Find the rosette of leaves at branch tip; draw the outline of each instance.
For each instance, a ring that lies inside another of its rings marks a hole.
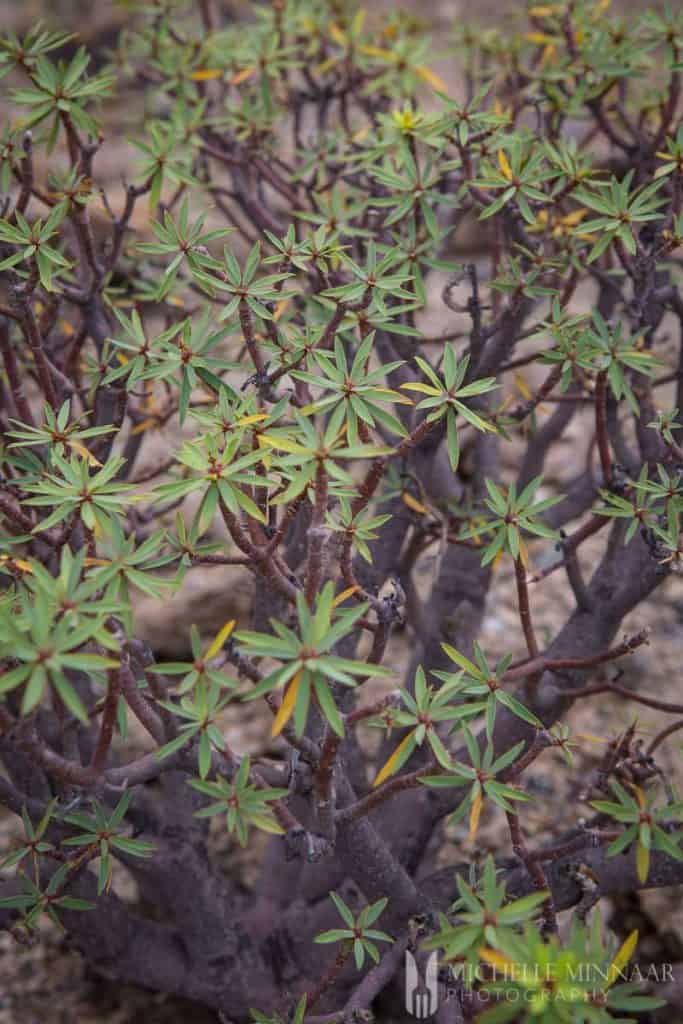
[[[623,1017],[622,1013],[639,1013],[666,1005],[664,1000],[642,994],[641,980],[619,980],[628,976],[628,965],[636,950],[638,932],[634,930],[617,950],[614,943],[606,944],[602,936],[601,914],[596,912],[589,927],[574,916],[567,939],[563,941],[556,936],[544,937],[535,925],[526,924],[522,934],[508,931],[500,935],[496,944],[480,949],[480,961],[490,969],[492,976],[486,987],[497,999],[496,1004],[479,1016],[483,1024],[522,1020],[526,1024],[563,1024],[570,1020],[579,1024],[609,1024],[616,1019],[627,1024],[635,1024],[635,1017]]]
[[[621,494],[606,490],[599,491],[605,503],[595,508],[596,514],[629,521],[624,536],[624,543],[628,544],[639,530],[650,529],[662,541],[668,544],[673,552],[677,551],[680,515],[683,508],[683,481],[679,473],[670,473],[660,464],[656,469],[656,478],[650,480],[648,466],[643,466],[637,480],[627,480],[620,489]]]
[[[450,818],[450,822],[455,824],[469,813],[469,840],[474,839],[478,830],[481,812],[486,798],[511,815],[517,813],[514,804],[531,800],[531,796],[518,786],[507,784],[498,778],[518,757],[526,744],[522,740],[497,757],[492,743],[488,740],[483,752],[468,725],[464,721],[460,727],[470,763],[460,762],[454,759],[444,773],[421,776],[419,781],[423,784],[435,788],[457,788],[468,787],[468,791]]]
[[[674,825],[683,824],[683,802],[669,799],[664,803],[658,803],[662,796],[660,784],[651,785],[646,789],[635,784],[630,784],[631,794],[615,779],[609,779],[609,785],[617,800],[591,800],[591,806],[602,814],[625,826],[624,830],[608,847],[608,856],[615,856],[635,845],[637,870],[640,881],[644,883],[648,878],[652,850],[659,850],[679,861],[683,861],[683,852],[680,843],[683,838],[683,830],[667,830],[667,822]]]
[[[195,812],[195,817],[206,818],[225,813],[228,833],[236,835],[241,846],[246,846],[250,826],[272,834],[284,834],[284,829],[279,823],[273,809],[273,803],[287,796],[289,791],[283,788],[259,786],[250,779],[250,759],[245,757],[230,780],[222,774],[211,780],[201,778],[188,780],[188,784],[201,795],[210,798],[210,802]]]
[[[272,499],[272,505],[281,505],[293,501],[317,480],[334,491],[337,496],[352,497],[357,494],[354,478],[348,470],[339,465],[339,461],[348,465],[350,460],[375,458],[390,455],[391,447],[363,443],[355,445],[348,444],[345,423],[346,410],[345,403],[339,403],[327,421],[319,426],[296,410],[294,414],[294,427],[279,427],[260,434],[261,443],[273,452],[270,462],[277,468],[287,483],[287,487]]]
[[[71,812],[62,816],[65,822],[78,828],[80,832],[63,840],[62,847],[77,847],[85,855],[91,855],[99,860],[98,883],[97,888],[98,896],[111,887],[113,866],[112,854],[116,851],[131,857],[151,857],[156,849],[153,843],[121,834],[124,824],[124,819],[133,798],[133,790],[126,790],[112,811],[95,800],[92,801],[92,815]]]
[[[468,883],[462,874],[455,875],[459,895],[448,910],[453,922],[445,913],[438,914],[439,929],[422,942],[421,947],[428,951],[441,949],[445,960],[456,965],[466,962],[473,971],[480,965],[480,951],[486,947],[497,949],[506,936],[512,937],[518,933],[521,924],[535,920],[548,895],[547,891],[535,892],[515,900],[506,899],[506,881],[497,879],[497,871],[493,857],[488,855],[480,872],[474,864],[470,867]]]
[[[359,430],[362,424],[376,429],[378,423],[392,434],[404,437],[408,433],[403,424],[383,407],[387,403],[398,403],[412,406],[412,402],[396,391],[383,385],[386,375],[402,365],[402,361],[398,360],[370,369],[369,365],[374,343],[374,331],[370,333],[357,348],[350,366],[343,344],[339,338],[334,341],[334,357],[325,352],[314,350],[313,357],[319,368],[319,375],[302,371],[293,371],[292,376],[322,390],[323,396],[300,410],[304,416],[328,410],[330,413],[341,405],[345,413],[343,422],[346,427],[349,444],[353,446],[359,444]]]
[[[346,591],[335,597],[333,581],[328,581],[317,596],[313,607],[309,608],[301,591],[296,594],[296,625],[293,629],[271,618],[272,634],[243,630],[236,633],[237,644],[251,657],[263,657],[277,660],[280,664],[257,683],[243,699],[251,700],[268,693],[284,689],[281,703],[273,723],[272,734],[277,736],[292,718],[296,735],[302,735],[313,703],[338,736],[344,736],[344,722],[335,698],[335,684],[351,688],[372,676],[392,676],[392,671],[388,668],[340,657],[332,649],[343,638],[352,632],[355,625],[368,609],[365,603],[349,607],[339,607],[339,600],[348,597]]]
[[[367,955],[377,964],[381,956],[376,942],[393,942],[392,938],[386,933],[372,927],[382,914],[389,901],[386,897],[364,907],[358,915],[354,915],[352,910],[336,892],[332,891],[329,896],[346,927],[331,929],[316,936],[314,941],[319,944],[343,944],[343,955],[348,956],[352,951],[356,967],[359,971],[363,966]]]
[[[520,701],[504,688],[504,676],[512,661],[512,655],[505,655],[492,668],[479,645],[476,641],[473,650],[475,664],[449,644],[441,644],[442,648],[449,658],[459,666],[460,672],[451,673],[435,670],[433,674],[441,680],[450,697],[458,696],[467,699],[459,717],[469,717],[482,713],[485,717],[485,726],[488,739],[492,740],[497,708],[501,706],[537,729],[543,729],[543,724],[537,716]]]
[[[73,676],[74,671],[86,673],[94,681],[104,683],[106,670],[118,668],[119,660],[98,652],[103,648],[116,654],[120,645],[109,628],[110,616],[119,610],[119,603],[104,596],[97,585],[84,578],[84,551],[72,556],[65,547],[62,554],[59,574],[53,577],[37,560],[29,559],[23,565],[23,574],[15,589],[6,595],[0,623],[0,656],[8,666],[0,678],[0,694],[6,695],[21,688],[21,714],[28,715],[39,705],[50,690],[67,710],[83,723],[88,722],[88,712]]]
[[[166,711],[180,720],[177,735],[157,750],[157,757],[163,760],[196,740],[199,774],[204,779],[211,769],[212,750],[224,751],[227,747],[219,726],[219,715],[235,696],[233,692],[239,685],[238,681],[225,674],[221,657],[223,650],[235,627],[235,620],[229,620],[220,630],[203,652],[200,634],[195,625],[189,630],[193,662],[161,662],[149,667],[149,673],[171,677],[182,676],[175,690],[180,700],[158,702]]]
[[[417,411],[427,410],[426,421],[430,423],[445,418],[448,457],[453,471],[457,469],[460,456],[460,437],[457,422],[458,416],[481,432],[495,432],[495,426],[473,410],[466,400],[483,395],[500,386],[492,376],[464,384],[469,364],[469,355],[459,360],[454,347],[449,344],[444,346],[442,376],[438,375],[426,360],[419,356],[414,356],[415,362],[430,383],[410,382],[401,385],[403,389],[421,393],[427,396],[416,404]]]
[[[436,690],[427,684],[424,670],[418,665],[414,683],[414,694],[404,687],[399,692],[403,708],[388,708],[383,717],[374,721],[370,720],[368,724],[391,730],[395,727],[408,730],[396,748],[376,775],[373,785],[377,786],[399,770],[410,758],[415,750],[426,742],[438,764],[447,770],[452,766],[451,757],[438,733],[438,725],[477,713],[477,708],[471,709],[466,704],[451,705],[451,700],[457,693],[457,689],[447,683]]]
[[[487,478],[485,482],[488,497],[483,501],[491,514],[483,525],[468,526],[461,535],[466,538],[479,538],[484,536],[488,542],[482,551],[482,565],[487,565],[502,553],[507,553],[524,565],[528,565],[528,551],[524,534],[557,540],[559,533],[542,522],[541,514],[564,499],[559,494],[535,502],[535,496],[542,483],[542,477],[538,476],[529,482],[518,495],[514,481],[506,490]]]
[[[16,212],[16,223],[12,224],[0,218],[0,241],[11,247],[14,251],[8,256],[0,261],[0,272],[14,267],[18,276],[27,278],[32,264],[36,266],[42,288],[51,293],[58,284],[53,285],[53,276],[65,273],[71,264],[54,245],[48,244],[58,232],[60,225],[67,213],[69,206],[67,201],[56,204],[44,221],[40,218],[29,223],[20,211]]]

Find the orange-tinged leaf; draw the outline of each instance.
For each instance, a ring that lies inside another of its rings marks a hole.
[[[475,838],[478,830],[483,802],[483,795],[480,789],[473,799],[470,812],[469,825],[469,831],[468,838],[471,842]]]
[[[641,810],[645,809],[646,803],[645,796],[642,789],[638,786],[634,784],[630,784],[630,787],[634,794],[636,798],[638,804]]]
[[[404,492],[401,496],[403,502],[407,507],[421,515],[427,515],[428,511],[427,507],[421,503],[408,492]]]
[[[7,564],[12,568],[16,568],[26,573],[32,573],[33,571],[30,563],[22,559],[16,559],[6,554],[0,556],[0,565]]]
[[[532,397],[532,393],[526,380],[521,373],[515,373],[514,379],[517,389],[520,393],[528,402]]]
[[[218,654],[233,631],[236,624],[236,620],[228,620],[221,629],[208,649],[205,656],[205,660],[210,660]]]
[[[131,434],[135,435],[146,431],[157,426],[157,421],[156,417],[147,417],[131,429]]]
[[[293,714],[299,689],[302,673],[301,669],[294,677],[287,688],[277,713],[273,721],[271,731],[271,737],[275,737],[279,735]]]
[[[495,967],[499,967],[505,969],[515,966],[508,958],[501,953],[495,950],[487,948],[482,948],[478,950],[478,954],[481,959]]]
[[[497,156],[500,169],[502,174],[507,180],[511,181],[513,176],[510,164],[506,154],[503,150],[498,150]]]
[[[360,589],[360,585],[356,584],[347,588],[338,594],[334,599],[332,603],[332,607],[336,607],[345,601]]]
[[[442,78],[426,66],[415,66],[415,71],[419,76],[436,90],[442,92],[448,92],[448,86]]]
[[[90,466],[101,467],[102,463],[93,456],[83,444],[75,440],[68,440],[67,442],[69,446],[84,458],[85,458]]]
[[[213,80],[221,77],[224,73],[224,69],[201,69],[191,73],[190,78],[196,81],[202,81]]]
[[[373,783],[373,788],[378,786],[394,773],[398,761],[400,757],[412,740],[415,730],[411,730],[403,739],[378,773]]]
[[[626,939],[616,954],[609,968],[606,986],[607,989],[615,982],[622,972],[624,967],[630,960],[635,950],[637,943],[639,934],[637,930],[633,930]]]
[[[338,45],[342,47],[346,46],[348,40],[346,35],[340,27],[334,23],[329,24],[329,33],[332,38]]]
[[[238,85],[247,80],[257,71],[255,65],[250,67],[246,68],[232,76],[230,80],[231,84]]]
[[[281,317],[285,311],[290,301],[289,298],[283,298],[277,302],[276,308],[273,317],[274,321],[277,322]]]

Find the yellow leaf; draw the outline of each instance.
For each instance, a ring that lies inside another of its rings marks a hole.
[[[268,419],[268,414],[254,414],[237,420],[235,425],[240,426],[246,426],[254,424],[262,421]]]
[[[364,138],[368,135],[369,131],[368,126],[364,126],[355,133],[352,137],[352,142],[358,143],[362,142]]]
[[[332,607],[336,607],[342,603],[360,589],[360,586],[356,584],[347,588],[338,594],[334,599],[332,603]]]
[[[268,833],[276,835],[285,835],[285,829],[277,823],[275,819],[267,815],[254,814],[252,813],[249,820],[260,829]]]
[[[525,543],[520,536],[519,543],[519,554],[520,560],[525,570],[528,570],[529,566],[529,554],[528,549]]]
[[[428,515],[428,509],[410,494],[408,492],[404,492],[401,496],[403,502],[407,507],[421,515]]]
[[[218,654],[222,648],[225,642],[231,634],[236,624],[235,620],[229,620],[221,629],[208,649],[205,655],[205,660],[210,660]]]
[[[550,43],[552,42],[552,38],[541,32],[527,32],[524,37],[528,41],[536,43],[540,45]]]
[[[364,25],[367,11],[363,8],[361,8],[356,13],[353,18],[351,25],[351,30],[354,36],[359,35],[362,31]]]
[[[614,958],[609,968],[606,987],[609,988],[617,979],[620,975],[624,967],[630,960],[635,950],[637,943],[639,934],[637,930],[633,930],[629,935],[620,948]]]
[[[517,389],[520,393],[527,401],[531,399],[532,393],[527,382],[521,373],[515,373],[514,379]]]
[[[396,391],[390,388],[378,387],[372,390],[390,396],[391,396],[394,403],[408,405],[412,406],[414,404],[411,399],[401,395]]]
[[[90,557],[84,559],[84,564],[86,567],[101,566],[106,566],[111,564],[111,561],[107,559]]]
[[[483,796],[480,789],[473,799],[470,813],[468,838],[471,842],[475,838],[478,830],[483,800]]]
[[[429,68],[425,66],[416,66],[415,71],[419,76],[436,90],[442,92],[447,92],[448,87],[444,80]]]
[[[543,18],[552,16],[555,10],[553,6],[537,6],[529,9],[528,14],[533,17]]]
[[[497,553],[491,563],[492,567],[492,571],[495,571],[502,560],[504,552],[501,548]]]
[[[31,564],[24,560],[12,558],[10,555],[5,554],[0,556],[0,565],[9,565],[11,569],[18,568],[23,572],[32,573]]]
[[[272,447],[294,454],[305,454],[308,450],[303,446],[288,439],[280,438],[271,435],[261,434],[259,438]]]
[[[271,737],[275,737],[279,735],[293,714],[301,680],[302,670],[299,670],[294,677],[287,688],[277,713],[273,721],[271,732]]]
[[[579,208],[562,217],[562,222],[564,225],[573,226],[581,222],[588,212],[586,208]]]
[[[84,445],[77,441],[73,440],[68,440],[68,445],[79,454],[86,459],[89,465],[97,467],[101,467],[102,463],[97,460],[94,455],[92,455]]]
[[[507,157],[503,150],[498,150],[498,154],[497,154],[499,166],[502,174],[507,180],[511,181],[513,176],[511,168]]]
[[[247,80],[255,73],[257,67],[253,66],[244,69],[232,76],[230,80],[231,84],[238,85]]]
[[[191,73],[190,78],[196,81],[205,81],[220,78],[224,73],[224,69],[201,69]]]
[[[650,850],[641,843],[639,841],[636,848],[636,860],[637,874],[641,884],[645,884],[649,873],[650,861]]]
[[[360,48],[360,50],[364,55],[377,57],[384,60],[390,61],[394,61],[394,55],[391,51],[370,45],[365,45]]]
[[[347,43],[347,37],[341,28],[334,23],[331,23],[329,27],[329,33],[333,40],[341,47],[345,47]]]
[[[433,396],[441,394],[440,390],[431,385],[419,382],[408,382],[400,385],[401,389],[415,391]]]
[[[373,787],[377,787],[390,776],[395,772],[398,760],[407,747],[413,740],[415,730],[407,734],[392,754],[378,773],[373,783]]]

